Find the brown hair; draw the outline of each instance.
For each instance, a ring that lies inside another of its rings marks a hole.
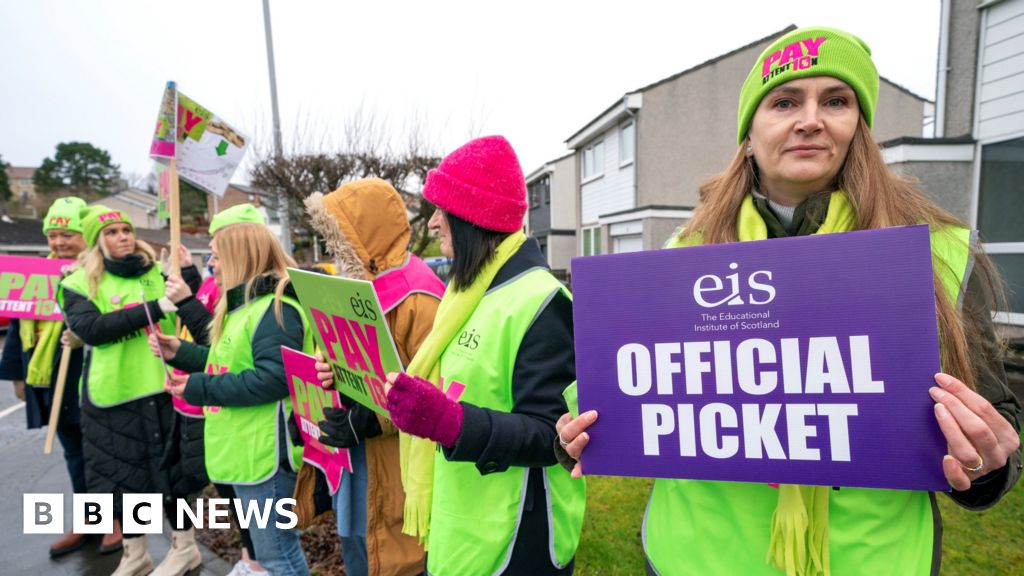
[[[929,199],[919,188],[916,181],[899,175],[887,167],[864,119],[860,117],[846,158],[830,189],[845,191],[856,216],[855,230],[862,230],[926,223],[933,230],[948,230],[952,227],[968,227],[964,223]],[[726,170],[708,179],[700,188],[700,203],[687,227],[679,233],[679,239],[684,239],[695,233],[700,233],[703,243],[714,244],[738,241],[736,218],[744,197],[757,186],[758,172],[753,158],[747,158],[740,146]],[[980,342],[983,338],[983,327],[951,301],[943,287],[940,270],[933,271],[935,301],[939,327],[941,367],[973,388],[975,381],[968,342]],[[979,274],[985,290],[986,305],[993,310],[1004,301],[1001,279],[992,262],[979,247],[970,246],[974,262],[973,274]],[[935,266],[946,264],[933,258]]]
[[[248,303],[253,284],[260,275],[272,274],[279,278],[275,289],[274,312],[278,324],[283,326],[282,306],[281,299],[289,280],[287,267],[296,267],[295,261],[285,253],[282,247],[266,226],[256,223],[236,223],[218,230],[214,239],[217,245],[217,255],[222,276],[222,289],[226,291],[244,283],[245,302]],[[213,318],[210,323],[211,343],[216,344],[220,337],[228,310],[227,296],[222,296],[218,301]]]

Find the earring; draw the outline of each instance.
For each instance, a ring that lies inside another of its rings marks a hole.
[[[745,149],[745,151],[748,156],[752,154],[752,146],[749,144],[748,144]]]

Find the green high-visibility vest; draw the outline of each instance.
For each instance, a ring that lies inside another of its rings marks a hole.
[[[109,343],[96,346],[86,346],[82,381],[88,384],[87,391],[90,400],[95,406],[108,407],[123,404],[136,399],[163,393],[165,377],[161,361],[148,349],[148,327]],[[96,297],[89,300],[104,314],[139,305],[163,297],[165,288],[164,280],[157,266],[153,266],[145,273],[135,278],[124,278],[104,271],[97,288]],[[89,291],[88,280],[84,270],[79,268],[63,280],[58,291],[58,303],[64,308],[64,290],[70,290],[88,299]],[[174,314],[167,314],[158,324],[163,334],[174,334]]]
[[[287,398],[254,406],[237,407],[204,406],[205,426],[204,434],[205,462],[207,474],[211,481],[229,484],[257,484],[265,481],[277,473],[279,458],[279,426],[285,425],[281,418],[292,418],[291,400]],[[205,371],[209,374],[239,373],[254,369],[252,349],[252,337],[266,314],[273,314],[274,294],[266,294],[227,314],[220,339],[210,348]],[[281,305],[295,307],[303,318],[303,352],[313,354],[313,338],[301,307],[292,297],[284,296]],[[285,437],[289,444],[291,469],[296,471],[301,463],[302,449],[291,440],[285,426]]]
[[[766,562],[771,530],[771,519],[778,501],[778,490],[768,484],[658,479],[654,483],[643,522],[642,536],[646,556],[658,575],[731,574],[777,576],[784,573]],[[933,494],[928,492],[843,487],[829,492],[829,551],[832,576],[874,574],[929,575],[941,554],[941,536],[939,514]],[[933,264],[942,279],[943,288],[953,304],[961,302],[972,262],[970,252],[974,239],[970,230],[948,227],[931,233]]]
[[[529,468],[511,467],[507,471],[481,475],[474,462],[449,462],[439,450],[435,458],[434,485],[428,548],[428,571],[435,575],[481,575],[502,573],[510,560],[525,499]],[[459,400],[493,410],[511,412],[513,407],[512,378],[517,353],[523,338],[542,308],[559,292],[572,296],[547,270],[537,268],[488,291],[473,314],[441,356],[440,372],[445,386],[454,381],[467,386]],[[549,554],[553,565],[563,567],[574,557],[579,540],[585,508],[586,490],[583,480],[572,480],[564,467],[554,465],[542,470],[548,498],[542,503],[548,510],[550,542]]]

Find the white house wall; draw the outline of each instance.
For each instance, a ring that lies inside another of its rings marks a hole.
[[[982,34],[982,45],[978,115],[978,139],[985,140],[1024,131],[1024,0],[1005,0],[986,9]]]
[[[597,223],[598,216],[635,208],[635,196],[634,189],[635,177],[634,162],[620,169],[619,162],[618,139],[618,125],[603,133],[604,175],[596,180],[583,183],[581,187],[581,224]],[[584,147],[577,151],[577,155],[583,154]]]
[[[575,230],[577,226],[576,220],[577,216],[576,203],[577,199],[576,188],[578,180],[578,170],[575,155],[568,155],[554,163],[554,168],[551,178],[551,201],[550,228],[558,230]]]

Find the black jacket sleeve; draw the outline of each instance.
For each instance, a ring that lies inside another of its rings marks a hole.
[[[252,337],[253,369],[218,375],[195,373],[190,375],[184,394],[185,400],[195,405],[234,406],[252,406],[276,401],[290,396],[284,373],[281,346],[287,346],[300,351],[303,343],[303,327],[300,312],[290,305],[284,303],[282,312],[284,327],[278,324],[271,304]]]
[[[976,379],[976,391],[991,403],[993,407],[1019,432],[1022,418],[1021,405],[1007,385],[1007,378],[1002,360],[1002,351],[992,325],[990,309],[987,302],[984,278],[976,273],[969,278],[964,299],[964,315],[972,319],[980,330],[980,341],[973,344],[971,352],[971,360]],[[966,509],[980,510],[993,506],[1015,485],[1021,473],[1021,450],[1010,455],[1005,466],[976,480],[968,490],[960,492],[954,490],[949,493],[951,498]]]
[[[181,275],[183,280],[189,287],[193,295],[197,293],[201,286],[203,280],[201,274],[195,264],[181,267]]]
[[[18,319],[12,319],[8,329],[2,353],[0,356],[0,380],[25,380],[27,372],[27,366],[24,361],[23,354],[23,348],[19,329],[20,325]]]
[[[64,311],[67,327],[84,342],[91,346],[107,344],[129,335],[148,326],[148,320],[143,306],[135,306],[103,314],[98,309],[87,297],[72,290],[64,288]],[[154,323],[164,316],[156,300],[143,303],[149,308]]]
[[[575,360],[573,344],[572,304],[569,298],[559,291],[553,294],[524,336],[515,360],[512,382],[513,408],[511,414],[463,403],[463,426],[461,435],[454,447],[444,449],[445,458],[454,461],[473,461],[482,474],[504,471],[511,466],[528,467],[547,467],[557,462],[552,446],[556,436],[555,422],[568,409],[561,392],[575,379]]]
[[[209,352],[209,348],[205,346],[199,345],[186,341],[181,341],[180,347],[174,358],[168,361],[169,365],[182,371],[190,373],[204,372]]]
[[[192,295],[175,304],[178,308],[177,314],[192,336],[194,342],[204,346],[209,344],[209,326],[212,316],[199,300]]]

